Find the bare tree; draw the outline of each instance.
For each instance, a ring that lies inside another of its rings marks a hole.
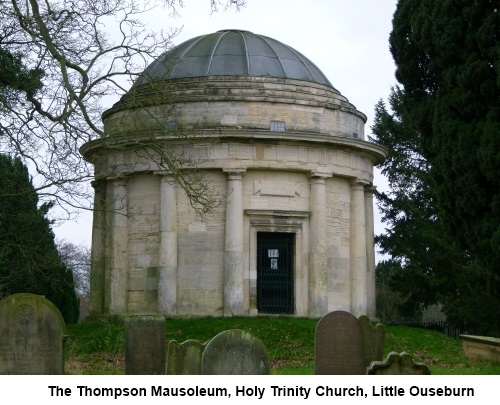
[[[62,261],[73,274],[75,289],[77,295],[80,299],[84,298],[88,302],[90,298],[90,282],[91,260],[91,252],[89,247],[81,245],[76,245],[70,242],[64,240],[56,241],[57,248]]]
[[[12,88],[8,98],[0,98],[0,151],[21,157],[33,174],[37,193],[41,198],[55,200],[71,214],[72,208],[90,207],[89,180],[93,179],[92,167],[82,159],[78,149],[85,143],[96,139],[106,140],[101,123],[103,100],[117,98],[126,93],[131,84],[151,62],[168,49],[179,30],[174,28],[167,32],[151,32],[141,18],[148,11],[161,7],[170,15],[178,13],[183,6],[183,0],[152,0],[148,1],[120,0],[79,1],[75,0],[13,0],[0,2],[0,47],[21,59],[24,66],[39,73],[40,85],[36,91],[18,91]],[[207,186],[196,176],[190,177],[180,169],[189,162],[184,157],[172,156],[148,139],[147,144],[133,146],[151,152],[170,171],[174,173],[194,203],[211,205],[203,196]],[[210,0],[212,12],[230,7],[244,7],[245,0]],[[108,147],[124,147],[115,143],[105,142]],[[202,187],[193,186],[197,181]],[[186,136],[177,132],[176,136]]]

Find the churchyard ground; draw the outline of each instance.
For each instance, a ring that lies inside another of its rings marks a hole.
[[[301,318],[279,317],[237,317],[233,318],[210,318],[166,319],[166,339],[181,342],[190,339],[206,342],[223,330],[234,329],[246,330],[263,341],[269,352],[271,359],[272,374],[313,374],[314,350],[314,336],[317,320]],[[426,363],[434,374],[457,375],[461,374],[500,375],[500,363],[468,360],[463,354],[461,341],[447,336],[437,331],[401,326],[385,326],[386,334],[384,349],[384,356],[393,351],[410,353],[414,361]],[[124,357],[125,328],[123,322],[108,322],[103,321],[71,325],[67,325],[68,340],[66,346],[66,374],[124,374],[125,366]]]

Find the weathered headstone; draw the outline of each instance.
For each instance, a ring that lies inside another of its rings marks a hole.
[[[384,361],[380,361],[372,362],[366,373],[372,375],[430,375],[431,373],[429,367],[423,363],[415,363],[409,354],[405,352],[399,354],[395,352],[391,352]]]
[[[65,324],[62,316],[57,308],[49,301],[42,296],[23,293],[9,296],[0,301],[0,374],[14,374],[18,375],[29,374],[51,375],[64,374],[64,342]]]
[[[356,317],[348,312],[342,311],[334,311],[321,318],[316,327],[315,350],[315,374],[324,375],[352,375],[365,374],[363,332],[360,323]]]
[[[363,330],[364,352],[364,363],[365,367],[368,367],[372,361],[382,361],[383,359],[385,332],[383,325],[378,322],[374,327],[368,316],[364,315],[357,317]]]
[[[188,340],[182,343],[178,343],[177,341],[170,341],[168,344],[166,366],[166,374],[173,375],[198,375],[202,374],[202,357],[206,344],[195,340]]]
[[[270,374],[270,360],[267,350],[261,340],[247,332],[242,330],[235,329],[225,331],[220,333],[210,340],[204,351],[202,359],[202,370],[204,375],[266,375]]]
[[[125,374],[130,375],[158,375],[165,374],[165,346],[166,342],[165,335],[165,319],[161,316],[135,316],[125,318]]]

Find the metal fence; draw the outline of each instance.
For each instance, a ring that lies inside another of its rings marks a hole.
[[[404,322],[392,321],[387,323],[387,325],[398,325],[416,327],[439,331],[452,338],[459,339],[460,335],[473,335],[478,334],[474,331],[461,329],[446,321],[416,321]]]

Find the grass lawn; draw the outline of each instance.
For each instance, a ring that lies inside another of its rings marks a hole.
[[[298,374],[302,375],[313,374],[314,350],[314,336],[317,320],[286,317],[260,317],[170,319],[166,320],[166,339],[181,342],[192,339],[204,342],[209,340],[221,331],[232,329],[243,329],[261,339],[267,348],[271,358],[272,374]],[[446,336],[436,331],[400,326],[386,326],[385,355],[392,351],[399,352],[407,351],[416,362],[423,362],[429,366],[432,374],[456,375],[461,374],[487,374],[500,375],[500,363],[495,363],[469,360],[463,355],[461,341]],[[124,374],[124,323],[95,322],[67,326],[68,340],[66,346],[66,374]]]

